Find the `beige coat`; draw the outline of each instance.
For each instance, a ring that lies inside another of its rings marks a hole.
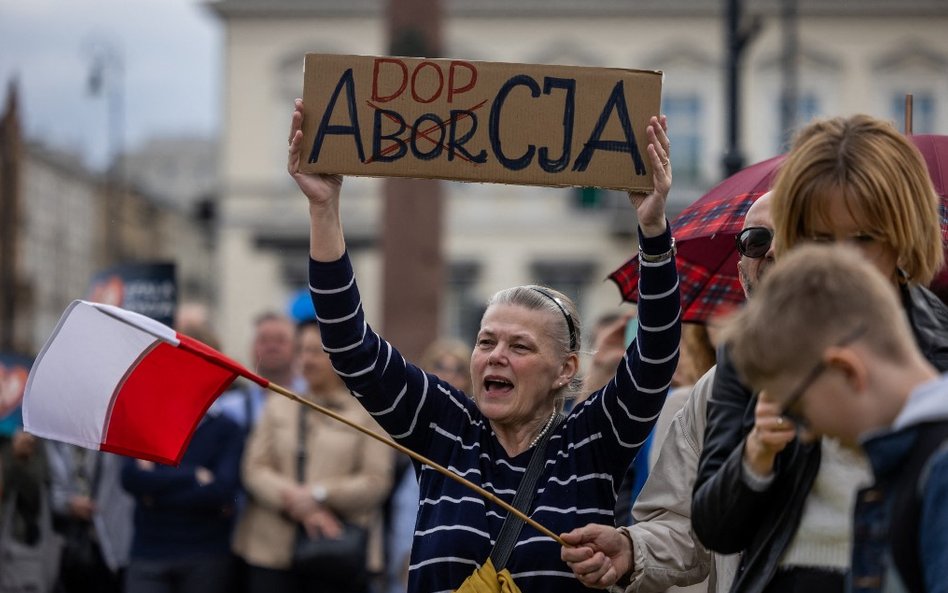
[[[662,422],[667,428],[664,434],[655,433],[655,444],[659,451],[657,459],[632,509],[635,523],[628,528],[633,544],[633,569],[631,583],[624,593],[657,593],[676,590],[675,586],[682,587],[703,583],[688,591],[715,593],[725,593],[730,589],[740,555],[720,555],[709,552],[700,542],[691,528],[691,498],[706,427],[706,407],[711,394],[715,370],[713,366],[692,388],[688,397],[669,423]]]
[[[380,507],[391,487],[394,455],[389,447],[354,429],[282,396],[270,395],[258,423],[248,439],[242,462],[242,479],[250,498],[235,530],[233,550],[251,565],[276,569],[289,568],[297,525],[281,513],[281,493],[287,484],[297,483],[297,461],[299,430],[299,415],[305,411],[307,424],[305,482],[310,487],[322,485],[327,493],[326,505],[339,517],[370,528],[369,569],[380,570],[383,564]],[[339,391],[319,400],[306,396],[323,405],[331,405],[338,414],[376,432],[381,430],[369,415],[347,391]]]

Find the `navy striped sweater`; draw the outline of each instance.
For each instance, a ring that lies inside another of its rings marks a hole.
[[[676,268],[673,259],[657,265],[641,266],[638,336],[624,356],[614,380],[574,409],[551,436],[530,516],[557,534],[591,522],[612,524],[617,490],[631,461],[649,433],[661,409],[677,362],[680,333],[680,306]],[[409,363],[366,324],[348,255],[333,263],[310,262],[311,290],[321,329],[324,347],[331,357],[334,367],[360,402],[395,440],[476,483],[505,501],[511,502],[533,449],[510,458],[470,397]],[[487,559],[507,514],[465,487],[426,467],[419,467],[420,501],[410,562],[409,593],[451,592]],[[507,566],[521,590],[560,593],[586,591],[560,557],[559,544],[525,524]],[[671,231],[659,237],[641,240],[647,253],[659,253],[668,249]]]

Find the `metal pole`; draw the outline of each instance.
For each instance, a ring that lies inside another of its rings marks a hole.
[[[105,180],[104,236],[103,262],[111,265],[122,260],[124,256],[124,244],[122,240],[122,218],[121,214],[122,194],[124,190],[124,166],[122,162],[124,150],[124,62],[121,51],[114,43],[96,40],[91,43],[91,66],[89,76],[89,91],[93,96],[105,95],[107,114],[109,162]]]
[[[797,18],[797,0],[782,0],[782,29],[783,43],[781,63],[782,77],[781,110],[780,126],[783,137],[782,147],[784,151],[788,149],[797,126],[799,98],[799,52]]]
[[[725,34],[727,46],[726,116],[727,126],[727,146],[723,162],[725,176],[730,176],[744,167],[744,157],[740,145],[740,135],[742,111],[740,91],[740,79],[743,53],[748,43],[760,29],[760,19],[753,19],[748,26],[742,26],[743,13],[741,0],[727,0],[725,15]]]

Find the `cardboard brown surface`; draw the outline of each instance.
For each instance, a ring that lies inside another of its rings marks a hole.
[[[305,56],[303,171],[379,177],[393,176],[553,186],[589,186],[647,192],[653,188],[645,132],[649,117],[659,114],[662,72],[620,69],[482,62],[456,60],[309,54]]]

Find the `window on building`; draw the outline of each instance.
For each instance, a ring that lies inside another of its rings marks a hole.
[[[572,195],[575,206],[581,210],[591,210],[601,208],[603,204],[604,190],[593,187],[576,187],[572,189]]]
[[[596,266],[590,262],[537,261],[531,264],[531,275],[537,284],[550,287],[563,293],[573,300],[581,316],[583,311],[583,300],[586,287],[593,278]]]
[[[448,283],[443,310],[442,326],[449,337],[455,337],[468,344],[473,344],[480,327],[480,321],[485,309],[483,300],[475,292],[475,287],[480,275],[480,264],[473,261],[451,262],[448,266]]]
[[[778,124],[777,129],[777,137],[775,143],[777,153],[787,152],[794,136],[799,129],[807,124],[812,120],[821,115],[821,108],[820,99],[814,91],[803,91],[798,94],[795,118],[795,124],[791,130],[782,130]],[[778,101],[776,114],[774,121],[780,122],[783,106],[784,99],[782,95]]]
[[[674,175],[676,184],[700,185],[701,177],[702,131],[704,127],[702,119],[702,101],[697,93],[679,93],[671,92],[664,97],[662,108],[670,123],[669,138],[671,142],[674,161]]]

